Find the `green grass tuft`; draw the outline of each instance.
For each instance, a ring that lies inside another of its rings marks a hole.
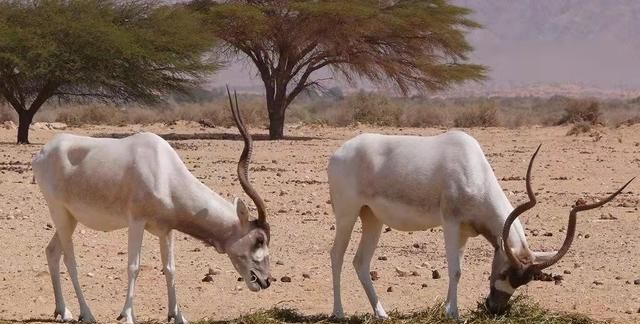
[[[371,314],[355,315],[342,320],[334,319],[326,315],[313,315],[309,316],[303,315],[294,310],[277,308],[246,315],[236,319],[224,321],[199,321],[193,323],[200,324],[261,324],[298,323],[302,324],[317,323],[369,324],[389,324],[438,323],[447,324],[456,322],[444,316],[444,304],[439,304],[430,308],[415,312],[408,313],[390,312],[390,320],[384,321],[374,318]],[[512,300],[508,311],[505,315],[495,316],[487,313],[485,307],[480,303],[477,309],[464,314],[461,319],[461,323],[476,324],[559,324],[590,324],[603,323],[579,314],[559,313],[550,312],[526,297],[519,296]]]

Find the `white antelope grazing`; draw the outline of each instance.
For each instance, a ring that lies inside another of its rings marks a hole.
[[[64,321],[72,320],[72,315],[65,305],[61,289],[59,263],[62,255],[73,284],[80,308],[80,322],[91,322],[95,320],[84,298],[78,278],[72,235],[78,222],[94,230],[111,231],[128,227],[128,285],[125,304],[118,320],[124,319],[128,323],[135,322],[133,303],[135,285],[140,266],[141,247],[145,230],[159,237],[161,257],[168,291],[168,320],[174,319],[176,323],[187,323],[176,301],[174,250],[174,229],[192,236],[213,247],[220,253],[226,253],[250,290],[255,291],[269,287],[271,281],[269,255],[270,230],[266,218],[265,204],[248,180],[248,170],[252,149],[252,142],[238,110],[237,97],[234,107],[229,93],[229,99],[235,122],[244,140],[244,147],[237,168],[240,185],[257,206],[258,220],[250,220],[248,208],[238,197],[231,203],[205,186],[190,173],[177,154],[165,140],[151,133],[143,133],[120,139],[103,139],[63,134],[57,136],[44,146],[33,160],[34,175],[47,203],[56,231],[45,251],[54,291],[56,305],[54,317],[61,316]]]
[[[557,253],[532,252],[528,247],[522,226],[517,217],[535,205],[536,201],[530,185],[531,168],[538,149],[532,157],[527,170],[526,185],[529,201],[514,209],[503,192],[478,142],[463,132],[454,131],[429,137],[364,134],[347,141],[330,159],[328,170],[331,200],[336,219],[336,236],[331,252],[334,300],[333,313],[335,317],[344,317],[341,299],[340,281],[344,255],[356,220],[360,217],[362,225],[362,235],[353,264],[377,318],[388,318],[378,298],[370,276],[370,263],[378,242],[383,224],[402,231],[420,231],[439,226],[443,228],[449,279],[449,284],[445,310],[450,317],[458,318],[457,288],[460,277],[464,246],[469,237],[483,235],[495,248],[490,279],[490,293],[486,301],[487,309],[493,313],[502,313],[516,288],[530,282],[536,274],[560,260],[571,246],[575,232],[577,212],[599,207],[617,196],[631,181],[605,199],[593,204],[576,206],[571,210],[564,244]]]

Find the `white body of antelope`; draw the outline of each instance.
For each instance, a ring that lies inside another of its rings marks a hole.
[[[176,323],[186,323],[176,300],[174,246],[174,230],[188,234],[215,248],[219,253],[226,253],[250,290],[257,291],[270,286],[269,242],[270,236],[264,202],[248,181],[248,165],[250,161],[252,142],[239,113],[236,101],[234,106],[229,93],[232,112],[245,144],[238,166],[239,183],[255,203],[259,214],[258,220],[250,220],[248,209],[240,199],[229,202],[197,180],[188,170],[178,155],[165,140],[151,133],[142,133],[121,139],[104,139],[64,134],[58,135],[45,145],[32,161],[34,176],[46,200],[56,231],[46,249],[46,254],[55,296],[55,318],[59,316],[65,321],[71,320],[72,316],[64,301],[60,280],[59,262],[62,256],[72,282],[80,307],[79,321],[94,323],[95,319],[86,302],[79,282],[72,236],[78,222],[94,230],[107,231],[128,228],[128,283],[125,303],[119,318],[129,323],[135,322],[133,303],[136,280],[140,267],[141,246],[145,230],[159,237],[161,257],[168,293],[168,319],[175,319]]]
[[[607,198],[593,204],[576,206],[570,212],[566,239],[558,252],[536,252],[529,249],[522,225],[516,217],[534,206],[536,202],[530,183],[531,168],[538,149],[532,157],[527,170],[526,184],[529,201],[514,209],[502,189],[478,142],[468,134],[458,131],[452,131],[440,135],[427,137],[362,134],[346,142],[331,156],[328,168],[331,201],[336,220],[336,232],[331,254],[334,299],[333,314],[338,317],[344,316],[341,298],[341,274],[344,256],[355,223],[359,217],[362,224],[362,235],[353,264],[376,316],[380,318],[388,317],[374,289],[370,275],[370,263],[380,237],[383,224],[400,231],[418,231],[440,226],[443,228],[449,281],[445,310],[453,318],[458,318],[457,289],[461,274],[464,247],[469,237],[483,235],[495,249],[489,283],[490,291],[486,304],[489,312],[502,313],[516,288],[531,281],[536,274],[560,260],[568,250],[574,238],[577,212],[601,206],[619,194],[629,183]]]

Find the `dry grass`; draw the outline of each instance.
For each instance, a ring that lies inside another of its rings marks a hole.
[[[569,124],[576,125],[573,133],[589,132],[587,125],[616,127],[640,123],[640,100],[580,100],[557,96],[549,98],[456,98],[444,99],[422,98],[393,98],[371,93],[360,92],[341,99],[299,99],[287,110],[287,122],[325,125],[341,127],[360,124],[403,127],[479,127],[500,126],[509,128],[534,125],[548,125]],[[170,123],[177,120],[202,121],[209,125],[231,126],[232,122],[225,97],[219,96],[209,101],[200,103],[175,103],[154,107],[134,106],[118,107],[106,105],[49,105],[36,115],[36,121],[62,122],[72,125],[95,124],[114,125],[133,124]],[[266,126],[268,122],[263,96],[245,95],[239,100],[247,123],[257,126]],[[7,120],[17,121],[17,116],[11,108],[0,104],[0,122]]]
[[[304,324],[319,323],[370,324],[413,324],[424,324],[437,323],[442,324],[457,323],[444,315],[444,306],[440,304],[421,311],[406,313],[390,312],[390,319],[384,321],[376,319],[371,314],[361,315],[355,315],[342,320],[337,320],[325,315],[316,315],[308,316],[302,315],[294,310],[276,308],[247,315],[229,321],[199,321],[194,323],[207,324],[265,324],[298,323]],[[494,316],[487,313],[482,306],[462,316],[461,322],[472,324],[534,324],[588,324],[603,323],[578,314],[553,313],[544,309],[525,297],[516,297],[510,304],[510,310],[504,316]]]

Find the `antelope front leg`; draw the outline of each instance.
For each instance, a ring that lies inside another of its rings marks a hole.
[[[125,304],[121,313],[118,317],[117,320],[125,319],[125,323],[135,323],[135,317],[133,309],[133,300],[135,292],[135,285],[140,266],[140,261],[141,249],[145,226],[145,221],[134,220],[130,222],[128,232],[128,286]]]
[[[444,237],[446,254],[448,270],[449,280],[447,299],[445,305],[445,311],[448,316],[455,319],[458,319],[459,315],[457,303],[457,289],[461,274],[461,258],[465,240],[461,240],[460,228],[460,224],[451,222],[443,224]]]
[[[175,261],[174,236],[174,232],[171,230],[159,236],[160,244],[161,257],[163,265],[163,271],[166,279],[168,298],[168,314],[167,319],[169,322],[173,318],[176,324],[189,323],[183,316],[177,303],[175,284]]]

